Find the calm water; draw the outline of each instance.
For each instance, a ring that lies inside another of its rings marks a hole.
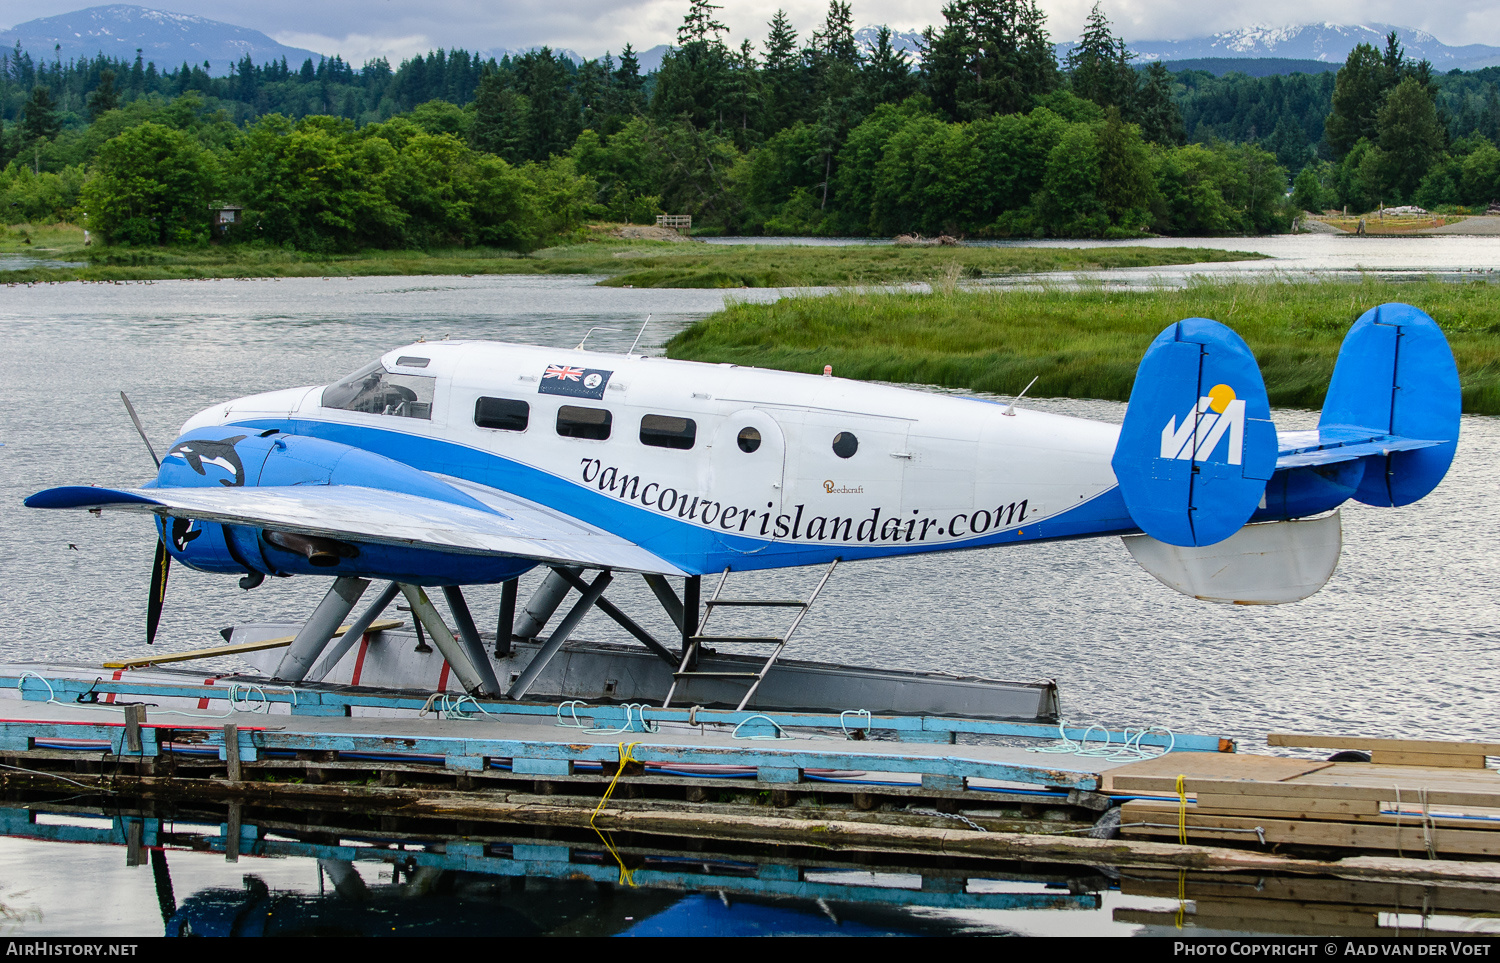
[[[1013,679],[1057,678],[1067,718],[1124,727],[1150,723],[1238,738],[1252,748],[1270,731],[1300,730],[1458,738],[1493,738],[1493,708],[1499,704],[1495,479],[1500,463],[1500,419],[1468,417],[1453,470],[1436,494],[1402,511],[1346,507],[1344,559],[1327,588],[1304,603],[1277,607],[1216,606],[1179,597],[1137,567],[1116,538],[842,566],[802,630],[791,656],[950,671]],[[0,659],[97,660],[139,651],[153,540],[144,519],[24,510],[19,501],[38,488],[67,483],[135,484],[155,473],[117,398],[127,390],[160,451],[185,418],[212,402],[274,388],[329,382],[392,347],[420,338],[475,337],[572,347],[594,327],[590,348],[627,349],[648,314],[654,317],[640,344],[658,347],[673,331],[721,306],[723,292],[600,289],[581,278],[485,277],[268,280],[44,285],[0,289],[0,380],[11,396],[0,426]],[[304,618],[327,585],[312,579],[273,580],[246,594],[225,578],[174,567],[159,643],[167,649],[218,644],[217,628],[245,620]],[[610,596],[653,629],[668,632],[643,586],[621,578]],[[1118,422],[1124,406],[1107,402],[1037,401],[1034,407]],[[0,855],[0,879],[15,880],[14,866],[53,858],[30,843],[9,843]],[[805,592],[819,573],[796,571],[745,577],[746,582]],[[1416,259],[1449,237],[1387,242],[1392,259]],[[499,591],[480,588],[469,599],[481,623],[493,618]],[[1494,258],[1500,247],[1459,238],[1464,258]],[[592,618],[579,635],[619,639],[612,622]],[[1284,427],[1308,427],[1316,413],[1278,412]],[[774,299],[776,291],[734,291],[737,299]],[[21,906],[16,881],[0,902]],[[299,886],[316,885],[316,873],[302,868]],[[1287,244],[1342,242],[1311,236]]]

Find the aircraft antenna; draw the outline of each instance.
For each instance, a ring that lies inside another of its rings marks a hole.
[[[594,326],[589,329],[577,346],[574,350],[582,350],[585,343],[595,330],[603,330],[617,333],[618,329],[600,326]]]
[[[650,322],[652,315],[648,314],[630,348],[627,352],[627,357],[633,356],[636,347],[639,341]]]
[[[143,428],[142,423],[126,393],[122,390],[119,395],[136,429],[146,446],[158,469],[162,463]]]
[[[1014,416],[1014,407],[1024,396],[1029,389],[1039,380],[1039,376],[1035,376],[1022,392],[1016,396],[1013,400],[1001,414],[1004,416]]]

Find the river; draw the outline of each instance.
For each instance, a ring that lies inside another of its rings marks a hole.
[[[868,562],[840,567],[788,656],[929,669],[1012,679],[1055,678],[1067,719],[1119,728],[1153,724],[1235,738],[1255,749],[1272,730],[1441,738],[1493,738],[1493,708],[1500,703],[1496,475],[1500,462],[1500,419],[1466,416],[1456,463],[1437,493],[1403,510],[1346,507],[1344,560],[1324,591],[1299,604],[1273,607],[1222,607],[1177,596],[1135,565],[1117,538]],[[153,541],[148,523],[136,518],[25,510],[19,501],[34,490],[63,483],[140,483],[155,471],[117,397],[127,391],[160,451],[184,419],[212,402],[274,388],[330,382],[393,347],[424,337],[484,338],[550,345],[624,351],[651,317],[640,343],[649,354],[683,326],[734,299],[764,301],[784,292],[598,288],[583,277],[483,276],[470,278],[286,279],[35,285],[0,288],[0,381],[12,391],[0,431],[0,651],[5,660],[88,660],[139,653]],[[219,626],[260,619],[304,617],[326,586],[313,579],[273,580],[246,594],[231,579],[174,568],[158,645],[170,649],[215,645]],[[1500,238],[1357,239],[1306,237],[1201,242],[1238,249],[1273,248],[1311,273],[1350,270],[1350,257],[1388,271],[1456,276],[1500,262]],[[610,593],[619,605],[665,634],[644,586],[623,578]],[[1035,408],[1118,422],[1124,406],[1113,402],[1037,400]],[[50,859],[40,842],[0,844],[0,868],[15,891],[14,868]],[[817,573],[795,571],[745,576],[747,587],[803,593]],[[492,618],[499,591],[477,589],[470,600],[482,621]],[[609,621],[591,616],[578,635],[625,640]],[[1281,427],[1310,427],[1315,412],[1279,411]],[[1194,267],[1260,271],[1277,261]],[[41,922],[16,932],[54,932]]]

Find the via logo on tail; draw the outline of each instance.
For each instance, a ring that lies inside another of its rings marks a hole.
[[[1228,384],[1221,383],[1212,388],[1207,395],[1200,397],[1195,408],[1189,411],[1179,428],[1176,415],[1171,416],[1162,430],[1160,455],[1162,459],[1206,461],[1227,433],[1228,439],[1227,464],[1242,465],[1246,414],[1246,404]]]

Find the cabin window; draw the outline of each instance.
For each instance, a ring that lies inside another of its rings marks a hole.
[[[559,408],[556,423],[557,432],[560,436],[598,440],[608,439],[611,433],[612,415],[610,411],[603,409],[564,405]]]
[[[325,389],[321,398],[321,405],[326,408],[430,420],[435,387],[435,377],[394,373],[387,370],[381,362],[377,361]]]
[[[640,427],[640,442],[648,446],[686,450],[694,447],[696,436],[696,422],[692,419],[678,417],[657,415],[645,415],[642,419]]]
[[[753,453],[759,448],[762,440],[760,432],[752,427],[746,427],[739,432],[737,438],[738,448],[747,453]]]
[[[850,458],[858,451],[858,442],[856,436],[850,432],[840,432],[835,437],[832,444],[832,449],[837,456],[844,459]]]
[[[479,427],[498,430],[519,432],[527,429],[529,422],[529,403],[523,400],[481,397],[476,400],[474,420]]]
[[[414,356],[399,356],[396,363],[398,366],[422,368],[426,368],[430,362],[429,358]]]

